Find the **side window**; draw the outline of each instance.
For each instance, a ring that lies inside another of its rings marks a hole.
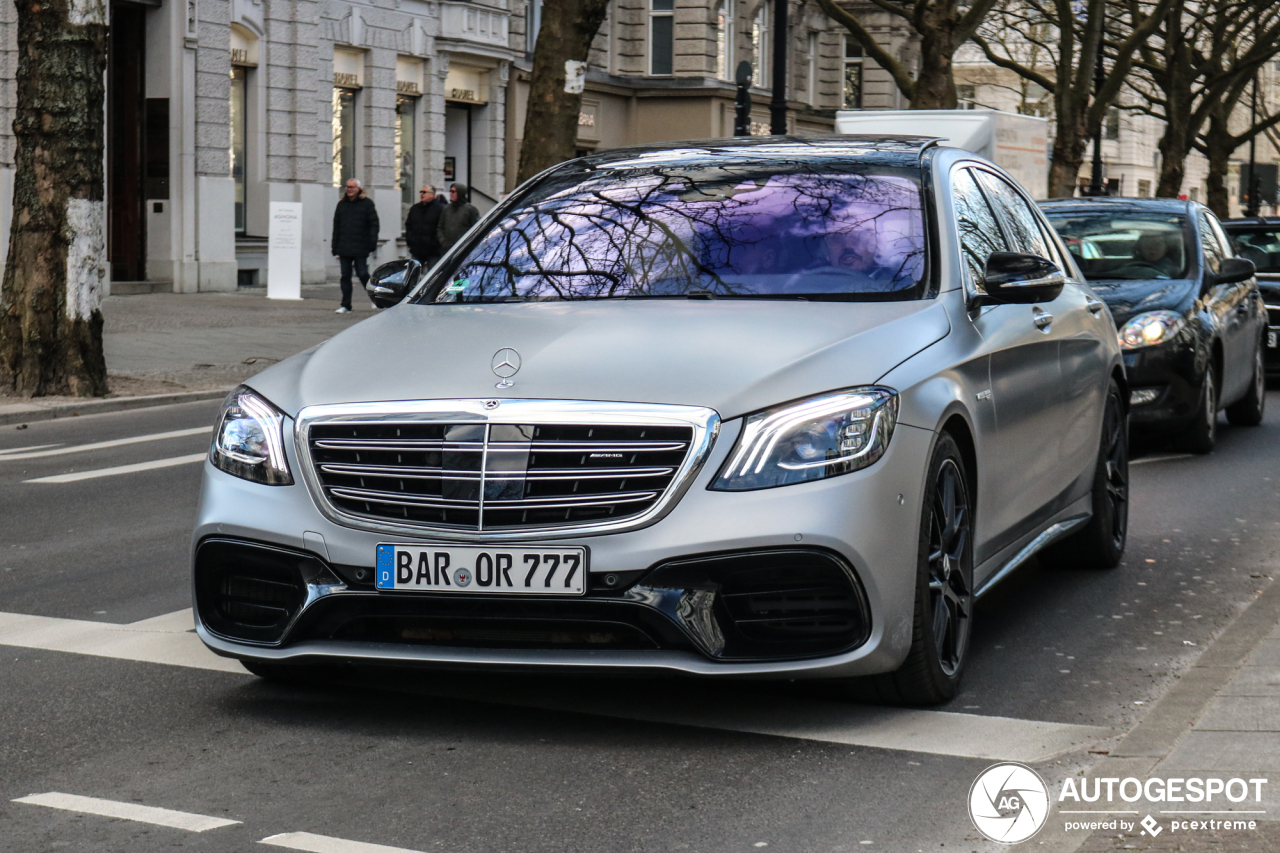
[[[1051,251],[1034,215],[1021,195],[1009,183],[989,172],[974,169],[992,201],[993,206],[999,211],[1009,232],[1010,241],[1013,246],[1012,251],[1033,255],[1050,260],[1055,260],[1055,256]]]
[[[1232,242],[1223,229],[1220,222],[1217,217],[1211,214],[1207,214],[1207,218],[1211,229],[1217,237],[1218,244],[1223,248],[1224,257],[1231,257],[1235,256],[1235,248]]]
[[[998,221],[968,169],[958,169],[953,172],[952,187],[962,255],[970,273],[970,281],[976,284],[982,281],[987,259],[992,252],[1009,250]]]
[[[1197,217],[1206,265],[1210,271],[1215,273],[1219,271],[1222,260],[1226,254],[1219,240],[1206,215],[1202,213]]]

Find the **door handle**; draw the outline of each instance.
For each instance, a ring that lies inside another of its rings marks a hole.
[[[1086,307],[1092,314],[1096,315],[1100,313],[1104,305],[1103,301],[1093,298],[1089,298],[1086,303]]]
[[[1050,326],[1053,320],[1053,315],[1042,311],[1037,311],[1034,317],[1033,322],[1037,329],[1042,330],[1047,330]]]

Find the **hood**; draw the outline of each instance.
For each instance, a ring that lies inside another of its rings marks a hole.
[[[726,419],[793,399],[839,388],[873,383],[899,363],[945,336],[951,330],[945,309],[937,300],[867,303],[836,303],[706,300],[400,305],[354,326],[321,345],[265,370],[247,383],[293,417],[305,406],[317,404],[451,398],[559,399],[670,403],[713,407]],[[512,387],[500,390],[490,364],[498,349],[514,348],[522,359]]]
[[[449,186],[457,190],[457,202],[449,202],[455,204],[462,204],[469,203],[469,197],[470,191],[467,185],[462,183],[453,183]]]
[[[1185,279],[1165,280],[1092,280],[1088,283],[1095,294],[1106,302],[1118,327],[1136,314],[1148,311],[1162,309],[1170,310],[1185,314],[1199,295],[1197,281]]]

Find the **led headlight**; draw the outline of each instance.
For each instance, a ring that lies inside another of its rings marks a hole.
[[[1176,312],[1165,310],[1157,310],[1136,315],[1121,326],[1118,333],[1122,350],[1132,350],[1164,343],[1174,338],[1182,329],[1185,324],[1184,318]]]
[[[293,481],[285,456],[282,428],[284,415],[272,405],[247,387],[241,386],[231,393],[224,403],[216,426],[210,459],[215,466],[232,475],[267,485],[291,485]]]
[[[781,406],[748,416],[735,446],[711,488],[717,490],[750,490],[822,479],[862,469],[874,463],[884,454],[895,428],[899,402],[897,393],[889,388],[870,386],[830,393]]]

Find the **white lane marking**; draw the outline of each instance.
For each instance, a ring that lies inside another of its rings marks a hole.
[[[82,654],[101,657],[234,673],[242,675],[248,674],[236,660],[220,657],[208,650],[193,632],[166,632],[147,625],[151,620],[125,625],[0,612],[0,645]],[[177,614],[169,614],[161,618],[177,622]],[[179,612],[186,615],[190,626],[190,610]]]
[[[54,792],[17,798],[13,802],[32,804],[58,809],[170,827],[195,832],[200,832],[242,823],[238,821],[143,805]]]
[[[1130,461],[1130,465],[1146,464],[1147,463],[1172,461],[1181,459],[1192,458],[1195,454],[1184,453],[1182,454],[1173,454],[1161,456],[1146,457]]]
[[[213,426],[193,428],[131,437],[73,446],[48,445],[19,449],[32,452],[0,451],[0,461],[40,458],[62,455],[85,451],[110,448],[159,440],[212,433]],[[58,449],[46,450],[40,448],[55,447]]]
[[[57,444],[48,444],[46,445],[29,446],[20,448],[15,448],[0,450],[0,459],[9,457],[13,454],[24,453],[31,451],[41,450],[47,448],[61,447],[63,445]],[[16,457],[19,458],[27,458],[25,457]]]
[[[745,702],[740,694],[704,694],[692,703],[687,695],[627,693],[619,698],[579,696],[568,699],[558,694],[481,687],[465,689],[434,687],[422,690],[424,694],[516,706],[860,746],[963,757],[1036,763],[1105,739],[1113,734],[1109,728],[950,712],[878,707],[797,697],[756,695]],[[187,610],[126,625],[0,613],[0,644],[210,670],[246,675],[239,662],[212,654],[193,633],[178,626],[191,626],[192,614]]]
[[[257,843],[313,853],[419,853],[409,849],[343,839],[303,832],[294,832],[275,835],[262,839]]]
[[[143,631],[173,633],[189,632],[194,630],[194,617],[192,607],[146,619],[126,625],[127,629],[131,631]]]
[[[25,483],[41,483],[60,484],[111,476],[127,474],[193,463],[204,460],[208,453],[201,453],[101,469],[70,473],[26,480]]]

